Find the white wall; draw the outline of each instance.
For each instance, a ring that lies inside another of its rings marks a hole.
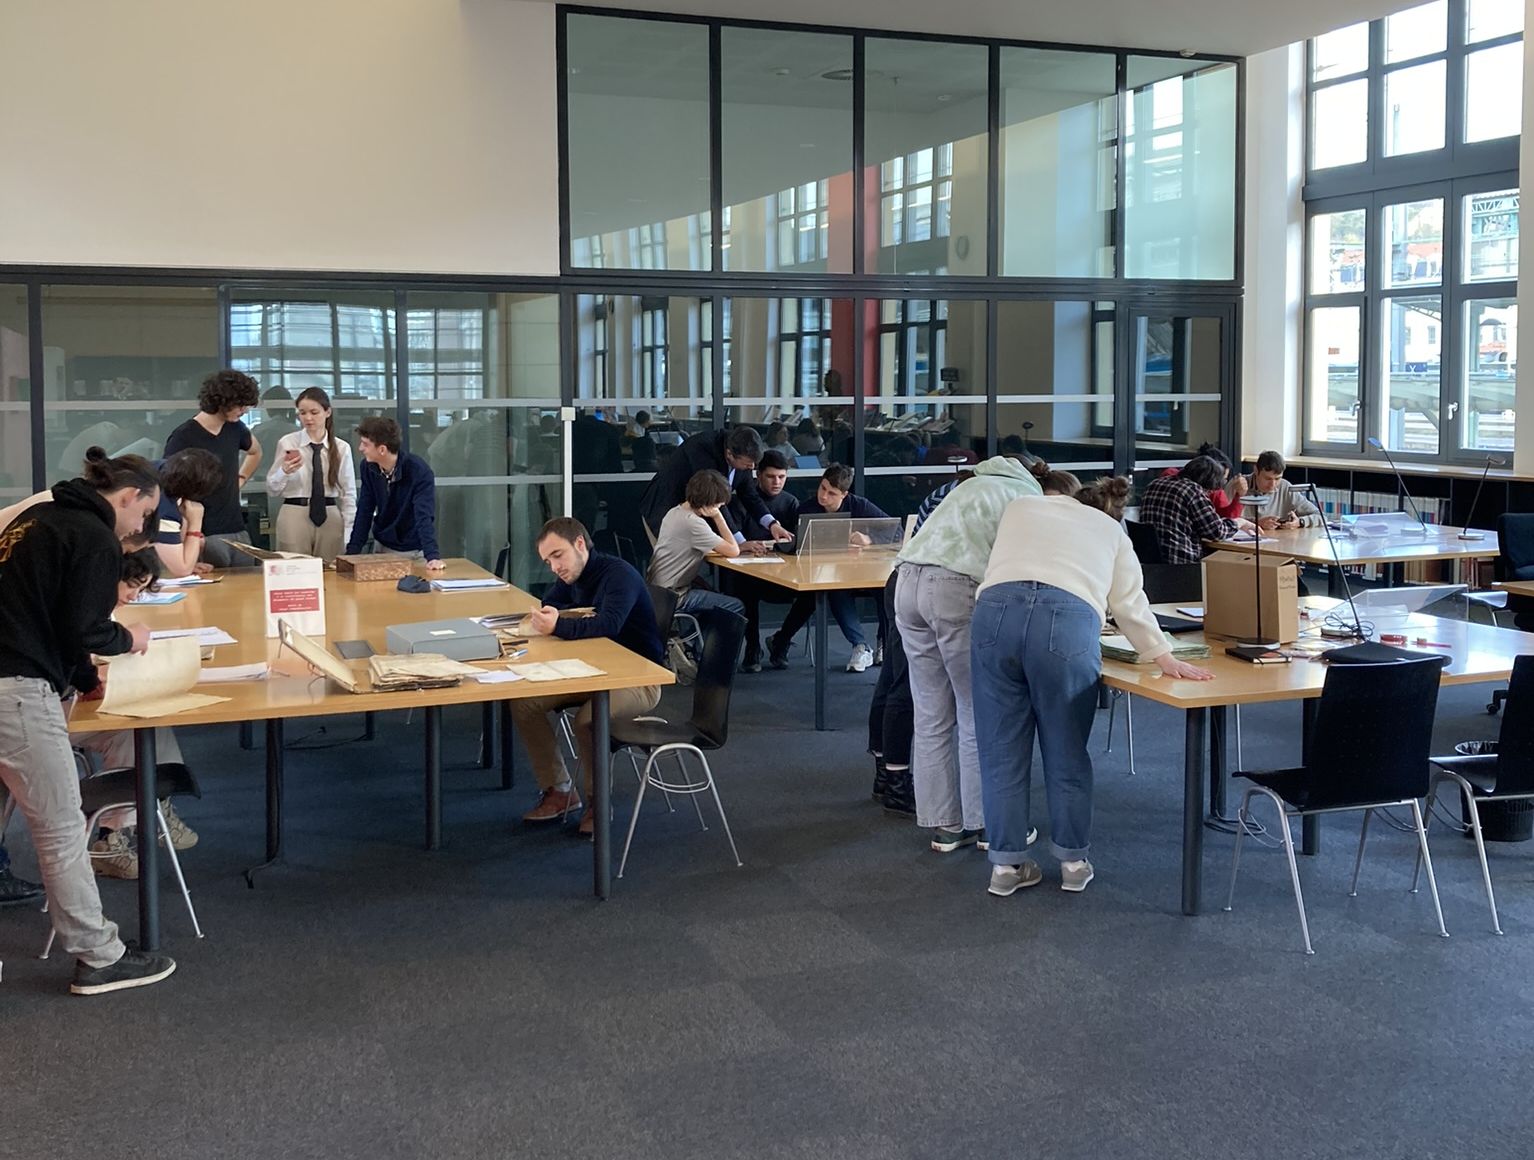
[[[1300,448],[1302,239],[1303,211],[1300,197],[1303,139],[1303,45],[1294,45],[1249,57],[1247,71],[1245,278],[1242,335],[1242,398],[1240,453],[1254,455],[1267,448],[1293,454]]]
[[[0,262],[555,275],[558,269],[554,8],[516,0],[189,0],[3,0],[0,9]]]

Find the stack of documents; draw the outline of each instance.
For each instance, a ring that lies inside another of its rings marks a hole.
[[[1145,663],[1129,641],[1124,635],[1103,635],[1100,640],[1103,657],[1107,659],[1135,663]],[[1172,655],[1178,659],[1187,660],[1209,657],[1212,653],[1207,643],[1180,641],[1168,636],[1165,641],[1171,648]]]
[[[478,676],[481,670],[438,654],[421,653],[406,655],[374,655],[368,660],[372,690],[376,692],[448,687],[456,686],[466,677]]]
[[[580,678],[586,678],[604,675],[605,671],[597,668],[577,659],[565,659],[546,662],[509,666],[508,671],[523,679],[535,682],[555,681]]]
[[[509,584],[494,577],[484,577],[472,579],[436,579],[431,581],[431,588],[438,592],[448,592],[510,588]]]
[[[97,712],[102,715],[147,719],[166,716],[223,702],[229,698],[189,692],[200,678],[200,649],[196,640],[188,635],[166,639],[153,639],[144,654],[125,654],[108,660],[105,681],[105,694]]]

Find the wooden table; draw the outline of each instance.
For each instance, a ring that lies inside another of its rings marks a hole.
[[[428,850],[441,844],[441,713],[445,705],[484,704],[488,742],[495,729],[491,709],[501,704],[502,785],[509,788],[512,756],[510,700],[567,693],[592,694],[596,754],[608,751],[608,695],[611,690],[674,683],[674,674],[607,639],[564,641],[548,637],[531,637],[525,662],[575,657],[605,671],[602,676],[556,682],[477,683],[420,691],[353,694],[309,674],[306,665],[265,635],[263,581],[257,569],[215,573],[220,583],[184,589],[187,598],[173,605],[135,607],[122,619],[146,623],[152,630],[218,626],[235,638],[236,644],[217,647],[211,665],[222,666],[268,661],[276,666],[271,679],[198,686],[198,691],[229,698],[226,702],[154,720],[98,715],[98,701],[79,705],[70,720],[71,733],[135,729],[138,817],[154,817],[155,728],[265,721],[267,800],[267,866],[282,854],[283,726],[287,719],[421,708],[425,721],[425,825]],[[360,582],[325,573],[327,642],[363,638],[379,653],[386,652],[385,629],[390,624],[527,611],[541,602],[517,588],[418,594],[400,592],[393,582]],[[608,761],[594,762],[594,888],[599,899],[608,897],[611,882],[610,773]],[[147,950],[158,946],[158,844],[152,840],[139,842],[140,941]],[[446,571],[432,574],[417,564],[417,574],[459,579],[491,576],[467,560],[450,560]],[[366,688],[366,661],[349,662]]]
[[[883,590],[893,570],[898,546],[874,546],[858,550],[779,556],[783,563],[750,564],[727,558],[715,561],[721,569],[771,583],[798,593],[813,593],[815,597],[815,729],[825,731],[825,694],[828,660],[828,593],[835,591]]]
[[[1504,581],[1495,583],[1496,588],[1517,596],[1534,597],[1534,581]]]
[[[1296,700],[1304,705],[1304,745],[1308,746],[1310,721],[1325,680],[1326,664],[1301,658],[1289,664],[1256,666],[1225,656],[1224,649],[1234,641],[1212,637],[1208,640],[1213,656],[1193,662],[1214,671],[1216,677],[1207,683],[1164,678],[1157,667],[1104,660],[1102,681],[1110,687],[1185,711],[1182,909],[1186,915],[1198,914],[1201,904],[1205,782],[1216,814],[1223,814],[1224,766],[1224,714],[1226,706]],[[1401,633],[1407,636],[1407,648],[1418,648],[1417,639],[1449,646],[1445,648],[1422,647],[1422,651],[1446,653],[1452,658],[1443,671],[1442,683],[1452,685],[1506,680],[1510,675],[1514,657],[1534,653],[1534,634],[1414,613],[1369,616],[1377,633]],[[1302,630],[1301,645],[1315,641],[1319,635],[1321,617],[1339,602],[1314,596],[1300,602],[1313,614]],[[1317,819],[1306,818],[1306,853],[1317,850]],[[1204,641],[1202,633],[1179,634],[1180,641]],[[1155,610],[1175,615],[1174,605],[1157,605]]]
[[[1264,533],[1261,546],[1263,552],[1329,568],[1329,588],[1332,596],[1342,596],[1341,583],[1335,564],[1339,562],[1345,567],[1375,564],[1395,568],[1406,563],[1442,560],[1462,561],[1496,557],[1500,552],[1496,532],[1485,532],[1482,540],[1461,540],[1456,537],[1462,529],[1428,524],[1429,531],[1424,535],[1352,536],[1347,532],[1332,530],[1330,543],[1325,528],[1282,529]],[[1258,548],[1253,542],[1205,541],[1208,548],[1252,554]]]

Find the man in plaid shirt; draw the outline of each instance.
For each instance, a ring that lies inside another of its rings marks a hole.
[[[1228,539],[1241,530],[1251,530],[1253,525],[1248,520],[1224,518],[1217,513],[1208,495],[1210,489],[1223,485],[1224,469],[1210,457],[1196,456],[1183,467],[1178,475],[1158,477],[1149,484],[1140,502],[1139,521],[1155,530],[1164,562],[1171,564],[1197,563],[1205,553],[1202,545],[1204,541]]]

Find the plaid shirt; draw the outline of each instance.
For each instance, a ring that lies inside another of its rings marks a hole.
[[[1238,530],[1234,521],[1221,517],[1215,510],[1206,491],[1197,484],[1179,477],[1162,476],[1152,481],[1143,495],[1139,508],[1139,520],[1155,530],[1163,558],[1169,564],[1197,563],[1204,556],[1203,541],[1227,539]]]

